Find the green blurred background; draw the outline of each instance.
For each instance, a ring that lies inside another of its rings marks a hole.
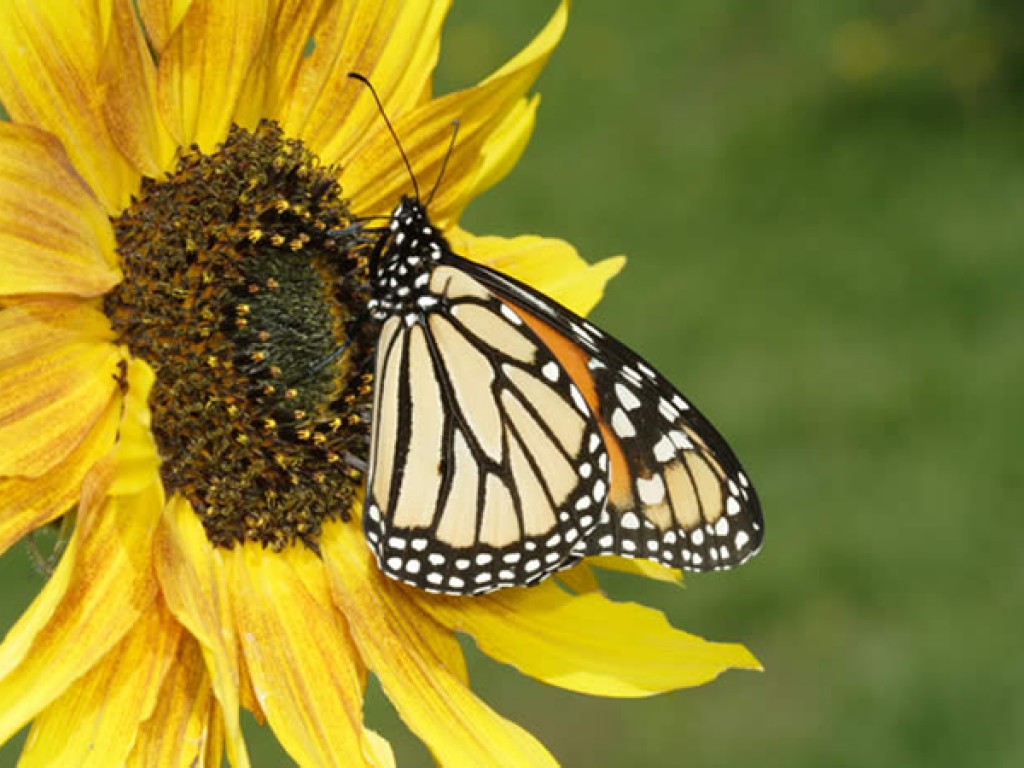
[[[757,482],[768,520],[766,550],[739,572],[690,578],[686,590],[626,577],[608,579],[612,595],[656,605],[678,626],[708,638],[744,641],[767,666],[764,674],[732,672],[708,686],[643,700],[598,700],[547,687],[483,657],[467,642],[475,689],[500,712],[536,733],[566,766],[1024,766],[1024,508],[1024,441],[1024,6],[1014,0],[959,0],[750,2],[741,0],[690,0],[678,4],[581,0],[572,9],[569,32],[539,84],[543,99],[536,136],[514,175],[472,206],[465,224],[479,233],[538,233],[568,238],[590,260],[625,252],[632,258],[594,317],[660,367],[722,428]],[[451,14],[438,84],[442,90],[470,84],[503,62],[536,31],[553,8],[552,0],[503,4],[462,2]],[[9,626],[42,584],[20,547],[0,559],[0,631]],[[368,704],[370,723],[391,738],[402,766],[430,765],[429,756],[376,691]],[[266,732],[254,729],[252,753],[258,768],[291,765]],[[15,765],[19,741],[0,749],[0,766]]]

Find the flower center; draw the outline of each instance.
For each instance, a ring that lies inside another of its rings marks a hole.
[[[372,344],[362,317],[367,301],[367,243],[353,222],[333,168],[324,168],[302,142],[284,139],[278,126],[266,121],[252,133],[235,127],[219,150],[206,156],[193,149],[164,181],[147,180],[131,206],[114,222],[124,280],[105,299],[104,308],[122,342],[157,373],[150,401],[164,487],[185,497],[199,514],[211,543],[225,547],[251,540],[278,550],[298,540],[315,549],[324,520],[345,518],[361,484],[360,473],[355,468],[367,453]]]

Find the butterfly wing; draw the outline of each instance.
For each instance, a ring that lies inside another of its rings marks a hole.
[[[606,508],[597,526],[576,548],[583,555],[608,554],[652,559],[669,566],[701,571],[735,567],[756,553],[763,543],[763,518],[757,495],[730,447],[708,420],[649,364],[619,342],[559,304],[510,277],[460,258],[458,266],[509,303],[544,343],[581,390],[597,420],[606,451],[610,486]]]
[[[375,405],[364,519],[365,533],[383,571],[394,578],[434,592],[475,595],[506,586],[532,584],[578,561],[586,553],[578,546],[595,528],[609,489],[608,456],[600,426],[579,388],[529,323],[465,271],[451,266],[437,266],[413,313],[391,315],[383,324],[377,349]]]

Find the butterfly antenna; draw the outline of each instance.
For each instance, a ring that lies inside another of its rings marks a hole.
[[[396,131],[388,117],[379,95],[372,84],[366,77],[359,73],[355,72],[349,72],[348,77],[356,80],[364,84],[368,89],[371,94],[386,125],[393,138],[405,165],[410,176],[417,200],[420,200],[420,193],[417,181],[410,162],[403,148]]]
[[[461,123],[457,118],[452,121],[452,134],[448,148],[443,160],[442,165],[435,183],[425,204],[425,208],[429,206],[438,190],[443,179],[453,152]]]

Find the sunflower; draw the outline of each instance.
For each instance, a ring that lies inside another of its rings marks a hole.
[[[387,213],[410,181],[370,95],[344,74],[356,69],[374,82],[420,179],[437,178],[455,118],[461,122],[460,140],[430,211],[460,252],[530,282],[581,313],[593,307],[622,258],[587,265],[565,242],[534,237],[476,237],[457,227],[464,206],[513,167],[533,127],[538,98],[525,95],[564,31],[566,3],[519,54],[477,86],[435,98],[431,85],[447,3],[112,0],[106,3],[10,0],[0,5],[0,100],[10,116],[0,133],[0,550],[61,519],[74,530],[46,585],[0,645],[0,744],[31,723],[22,765],[220,766],[224,752],[234,767],[250,764],[239,720],[243,707],[269,726],[299,766],[394,764],[388,741],[364,726],[362,698],[371,672],[409,726],[445,765],[553,765],[554,759],[537,740],[472,694],[456,633],[468,633],[487,654],[549,684],[601,696],[637,697],[709,681],[726,668],[759,666],[742,646],[710,643],[672,628],[659,612],[607,599],[585,566],[533,588],[462,599],[428,595],[383,578],[362,538],[360,456],[365,459],[372,345],[359,316],[366,299],[366,251],[356,222]],[[665,578],[677,576],[650,566],[612,564]]]

